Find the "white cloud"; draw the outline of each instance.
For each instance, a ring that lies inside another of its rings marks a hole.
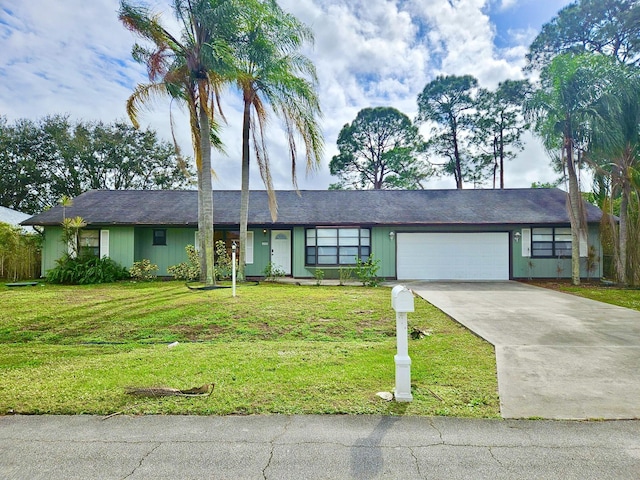
[[[507,10],[514,7],[518,2],[518,0],[502,0],[499,8],[502,10]]]

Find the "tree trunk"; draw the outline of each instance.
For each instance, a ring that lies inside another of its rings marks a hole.
[[[629,216],[629,200],[631,193],[631,189],[629,184],[625,179],[623,181],[620,208],[619,231],[618,239],[619,245],[619,261],[617,262],[617,274],[619,282],[626,285],[628,283],[627,272],[627,260],[628,256],[627,251],[628,224]]]
[[[499,167],[499,162],[497,146],[497,140],[495,136],[494,135],[493,142],[493,189],[496,189],[496,185],[497,175]]]
[[[240,278],[244,279],[245,275],[246,250],[248,223],[249,194],[250,147],[249,143],[250,135],[251,103],[249,99],[244,99],[244,106],[243,121],[242,144],[241,186],[240,223],[240,245],[239,274]]]
[[[200,281],[204,283],[206,279],[207,268],[205,255],[201,252],[205,252],[205,244],[204,227],[205,223],[204,219],[203,192],[202,180],[203,176],[201,164],[197,171],[198,185],[198,243],[197,247],[199,252],[200,277]]]
[[[571,226],[572,240],[572,285],[580,285],[580,240],[582,229],[581,205],[582,199],[580,193],[575,164],[573,156],[573,143],[571,137],[565,136],[564,146],[566,154],[566,159],[569,182],[569,213]]]
[[[461,161],[460,154],[458,146],[457,134],[454,130],[453,137],[455,165],[455,170],[454,174],[456,182],[456,189],[463,189],[463,184],[461,166]]]
[[[202,218],[199,217],[203,223],[199,227],[199,235],[203,237],[201,244],[204,248],[202,249],[200,254],[204,256],[206,270],[204,273],[204,280],[206,285],[215,285],[214,255],[214,236],[213,213],[213,205],[211,155],[210,121],[208,111],[206,89],[202,82],[199,82],[199,106],[198,110],[200,137],[202,178],[200,192],[202,200],[199,204],[202,208]]]
[[[500,169],[500,189],[504,189],[504,136],[503,131],[501,128],[500,135],[499,147]]]

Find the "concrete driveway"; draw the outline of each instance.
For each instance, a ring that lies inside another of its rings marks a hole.
[[[501,411],[503,418],[597,419],[640,419],[640,312],[516,282],[406,282],[407,286],[420,296],[495,346]]]

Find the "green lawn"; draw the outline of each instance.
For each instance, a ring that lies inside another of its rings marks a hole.
[[[560,285],[558,289],[565,292],[608,303],[637,310],[640,310],[640,290],[636,289],[630,289],[616,288],[604,286],[587,284],[582,286]]]
[[[407,404],[382,401],[375,392],[393,390],[395,379],[395,315],[390,306],[390,288],[307,286],[268,284],[240,286],[234,299],[229,288],[195,293],[176,281],[88,286],[42,286],[18,288],[0,287],[0,414],[14,413],[99,414],[255,414],[328,413],[371,414],[444,415],[468,417],[499,417],[494,349],[424,301],[416,297],[416,313],[409,313],[409,326],[432,332],[421,340],[409,340],[414,401]],[[211,397],[138,398],[125,394],[126,386],[166,386],[184,389],[215,381],[216,387]],[[173,348],[167,347],[171,342],[180,342]]]

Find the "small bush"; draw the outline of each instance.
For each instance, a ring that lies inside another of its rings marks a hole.
[[[129,271],[131,278],[142,281],[147,281],[152,280],[157,278],[158,265],[154,264],[151,264],[150,260],[144,258],[143,260],[136,262],[132,266]]]
[[[275,266],[270,262],[269,262],[263,271],[266,281],[274,281],[280,278],[285,276],[285,271]]]
[[[130,278],[130,275],[126,268],[121,266],[111,259],[107,257],[100,258],[96,257],[81,257],[75,258],[68,255],[66,255],[56,261],[57,266],[47,272],[46,279],[49,283],[68,284],[77,284],[81,285],[90,284],[111,283],[120,280]]]
[[[356,265],[353,270],[357,278],[361,281],[364,286],[379,286],[380,280],[377,276],[380,261],[376,259],[371,254],[365,262],[359,257],[356,258]]]
[[[323,280],[325,276],[325,271],[321,269],[315,269],[314,273],[314,277],[316,281],[316,285],[319,286],[321,285]]]
[[[188,261],[172,266],[168,267],[167,271],[178,280],[191,281],[195,281],[199,280],[201,271],[200,266],[198,253],[193,245],[187,245],[185,248],[187,255]]]
[[[218,240],[215,244],[215,254],[216,258],[215,265],[215,274],[217,278],[222,279],[227,279],[231,278],[232,272],[232,260],[227,251],[226,244],[223,240]]]
[[[341,286],[343,285],[352,278],[353,274],[353,269],[350,267],[340,267],[339,270],[339,283]]]

